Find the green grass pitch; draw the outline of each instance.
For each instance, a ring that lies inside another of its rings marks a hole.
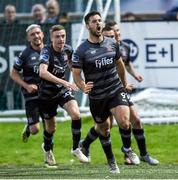
[[[129,179],[178,179],[178,124],[164,125],[144,125],[147,147],[149,153],[160,161],[160,165],[156,166],[151,166],[143,162],[138,166],[127,166],[123,164],[123,155],[120,150],[121,146],[121,140],[118,132],[118,128],[114,126],[111,131],[112,143],[113,151],[116,157],[121,173],[116,175],[109,173],[106,163],[106,159],[98,139],[91,146],[91,156],[92,162],[89,164],[80,164],[70,153],[72,141],[71,136],[70,121],[66,122],[58,123],[55,135],[54,142],[55,143],[54,150],[55,157],[58,164],[58,169],[47,169],[43,163],[43,154],[41,149],[42,137],[42,126],[39,134],[30,137],[28,143],[23,143],[21,140],[20,135],[24,125],[23,123],[0,123],[0,179],[122,179],[120,178]],[[93,124],[93,120],[89,118],[83,118],[82,137],[85,137],[88,130]],[[139,155],[138,149],[134,138],[132,138],[132,146],[135,152]]]

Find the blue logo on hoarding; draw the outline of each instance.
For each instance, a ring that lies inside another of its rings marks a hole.
[[[127,43],[130,47],[130,55],[132,63],[134,61],[135,61],[139,53],[139,49],[136,43],[133,41],[129,39],[124,39],[123,41]]]

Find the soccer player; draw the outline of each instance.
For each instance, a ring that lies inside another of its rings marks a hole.
[[[111,38],[115,38],[115,33],[113,29],[109,26],[105,26],[102,30],[102,32],[103,36]]]
[[[53,143],[53,135],[55,131],[56,124],[55,117],[57,115],[57,111],[58,105],[65,109],[71,117],[72,121],[71,125],[73,142],[73,146],[70,152],[80,160],[80,161],[85,163],[88,162],[88,158],[84,155],[78,147],[81,135],[81,120],[79,108],[77,102],[72,94],[72,90],[76,91],[78,89],[75,84],[70,83],[65,80],[65,74],[68,64],[71,68],[71,57],[73,52],[72,47],[66,44],[66,32],[63,26],[59,25],[53,25],[50,30],[50,38],[52,43],[44,47],[41,52],[40,57],[40,66],[39,68],[40,72],[40,76],[42,80],[39,92],[40,101],[42,105],[42,111],[44,116],[46,129],[44,139],[44,144],[41,144],[45,154],[50,151],[52,155]],[[52,158],[54,160],[54,154]]]
[[[40,127],[39,118],[41,114],[40,111],[39,107],[38,92],[38,88],[40,81],[39,73],[38,69],[39,65],[39,57],[41,49],[44,47],[43,41],[44,35],[42,31],[40,26],[35,24],[29,25],[26,30],[28,42],[30,43],[28,47],[24,49],[16,59],[12,70],[10,75],[13,80],[22,87],[22,91],[25,99],[25,106],[27,121],[27,126],[26,124],[22,133],[22,138],[23,142],[27,142],[30,135],[31,134],[37,134],[39,131]],[[22,78],[19,72],[23,71]]]
[[[146,146],[146,142],[143,129],[140,118],[135,107],[133,103],[130,99],[130,97],[128,97],[129,101],[130,115],[130,121],[132,125],[132,131],[135,138],[137,142],[138,147],[140,152],[140,160],[144,161],[151,165],[156,165],[160,162],[159,161],[153,158],[148,154]],[[120,49],[122,57],[122,59],[129,74],[135,78],[138,82],[141,82],[143,79],[143,77],[136,72],[134,68],[133,64],[131,61],[130,53],[130,49],[129,45],[121,40],[121,34],[118,26],[116,22],[115,21],[111,21],[107,23],[106,23],[104,32],[103,33],[109,36],[110,30],[108,31],[106,30],[110,28],[114,31],[115,35],[115,38],[120,45]],[[122,152],[125,153],[125,163],[128,164],[133,164],[128,157],[123,148],[122,147]],[[124,141],[123,136],[121,132],[121,136]]]
[[[103,25],[100,13],[96,11],[92,11],[87,14],[84,18],[86,26],[89,32],[89,38],[85,41],[79,46],[74,54],[72,69],[73,77],[76,84],[83,92],[89,94],[89,98],[90,110],[93,117],[96,125],[90,129],[89,134],[88,132],[89,137],[83,145],[87,151],[89,146],[91,140],[92,140],[99,136],[101,144],[106,156],[109,167],[110,173],[118,173],[120,172],[118,167],[112,150],[110,136],[110,122],[108,117],[112,114],[115,118],[122,131],[126,138],[124,142],[125,151],[132,153],[133,160],[137,163],[139,159],[136,154],[132,151],[130,151],[130,139],[127,139],[127,135],[130,134],[130,127],[129,118],[130,114],[128,104],[127,95],[125,91],[126,84],[125,74],[125,70],[123,62],[121,56],[118,43],[114,39],[108,38],[103,38],[102,31]],[[82,70],[84,74],[85,80],[81,76]]]

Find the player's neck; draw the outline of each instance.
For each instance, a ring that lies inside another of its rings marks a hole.
[[[88,39],[91,43],[101,43],[103,40],[104,39],[102,35],[100,36],[94,36],[90,35]]]
[[[59,53],[62,52],[63,48],[62,46],[61,48],[53,46],[54,51],[59,52]]]

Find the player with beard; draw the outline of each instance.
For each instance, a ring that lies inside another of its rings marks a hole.
[[[50,30],[50,38],[52,43],[44,47],[41,52],[40,57],[40,76],[42,79],[39,92],[40,100],[42,107],[42,111],[44,116],[46,129],[44,139],[44,144],[41,145],[44,151],[45,157],[47,152],[52,152],[53,148],[53,135],[56,128],[56,124],[55,117],[57,114],[57,110],[58,106],[59,106],[65,109],[71,118],[72,120],[71,126],[73,142],[73,146],[71,150],[71,153],[78,158],[81,162],[85,163],[88,162],[88,158],[84,155],[78,147],[81,135],[81,120],[79,108],[77,102],[72,94],[72,90],[76,91],[78,89],[75,84],[68,83],[65,78],[65,73],[67,69],[67,66],[71,67],[71,59],[73,51],[71,46],[65,44],[66,42],[66,32],[63,26],[59,25],[53,25]],[[53,155],[51,164],[55,164],[55,160]]]
[[[90,142],[99,137],[100,141],[108,162],[110,173],[118,173],[120,172],[118,167],[112,150],[110,136],[110,125],[109,116],[112,114],[115,118],[119,126],[126,138],[124,142],[125,150],[131,154],[134,162],[138,164],[139,159],[135,153],[131,150],[130,145],[130,138],[127,138],[128,134],[130,134],[130,126],[129,119],[130,113],[129,111],[127,95],[125,91],[125,88],[127,85],[125,77],[125,68],[121,56],[120,52],[119,45],[114,39],[108,38],[103,38],[102,31],[103,25],[100,13],[96,11],[92,11],[85,16],[85,20],[86,26],[89,32],[89,36],[87,40],[82,43],[77,49],[74,55],[72,67],[73,77],[76,84],[83,92],[89,94],[89,102],[90,110],[95,122],[95,127],[91,128],[87,136],[82,144],[82,150],[86,150],[88,153]],[[84,74],[85,80],[81,76],[82,70]]]
[[[39,58],[41,49],[44,47],[43,41],[44,35],[42,31],[40,26],[36,24],[29,25],[26,30],[28,42],[30,43],[28,47],[24,49],[16,59],[12,70],[10,75],[13,80],[22,87],[22,92],[24,96],[25,100],[25,107],[27,119],[27,126],[26,124],[22,133],[22,138],[23,142],[27,142],[30,135],[31,134],[36,134],[39,132],[40,126],[39,120],[40,114],[42,118],[42,115],[39,106],[38,91],[38,87],[40,83],[39,70],[38,72],[39,62]],[[19,72],[22,71],[22,78]]]

